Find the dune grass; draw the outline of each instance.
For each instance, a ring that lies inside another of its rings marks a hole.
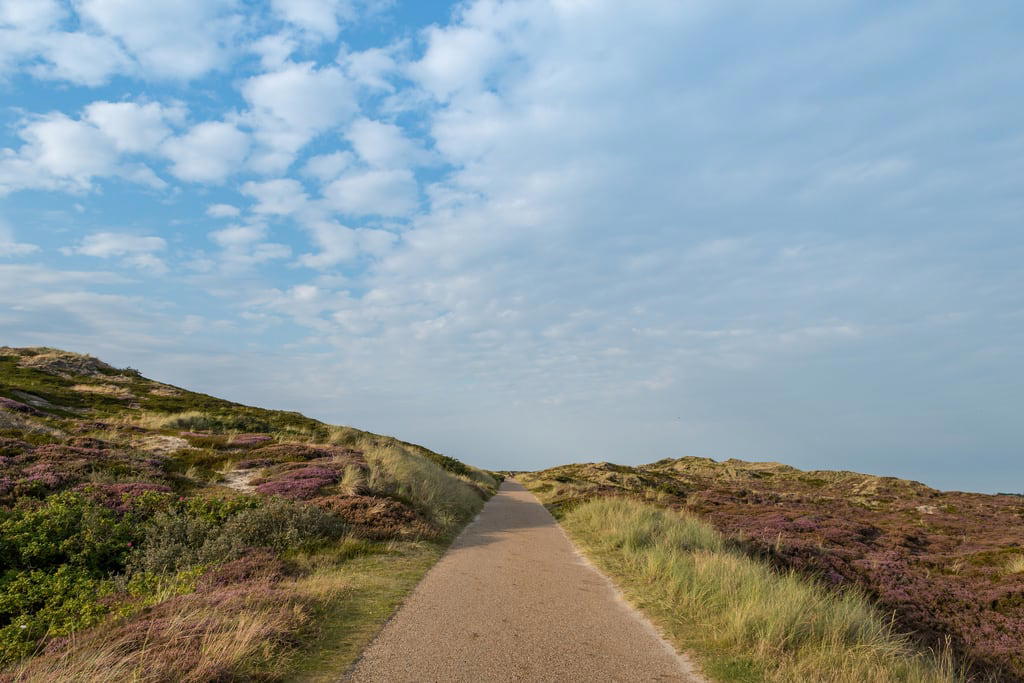
[[[371,489],[409,502],[418,508],[428,511],[432,518],[442,529],[449,531],[472,517],[482,507],[486,494],[466,480],[450,473],[431,461],[410,453],[398,446],[389,445],[367,449],[363,454],[371,468],[369,483]]]
[[[779,573],[735,548],[712,526],[696,518],[633,499],[610,498],[588,501],[567,512],[561,523],[589,556],[619,584],[627,598],[648,614],[679,649],[694,653],[706,674],[716,681],[830,681],[855,683],[893,681],[930,682],[961,680],[947,657],[916,649],[906,637],[894,632],[888,620],[856,591],[830,591],[792,572]]]

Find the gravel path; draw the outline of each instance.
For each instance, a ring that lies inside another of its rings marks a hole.
[[[518,483],[508,480],[425,578],[352,669],[349,681],[701,681],[684,658],[679,657],[643,617],[620,599],[609,581],[581,558],[546,509]]]

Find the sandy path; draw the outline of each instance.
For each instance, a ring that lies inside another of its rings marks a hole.
[[[620,599],[606,578],[581,559],[548,511],[517,482],[506,482],[473,524],[468,527],[424,579],[349,674],[353,681],[700,681],[642,617]]]

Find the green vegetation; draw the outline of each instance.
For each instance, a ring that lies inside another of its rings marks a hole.
[[[90,357],[56,350],[0,348],[0,678],[20,680],[236,680],[338,677],[460,529],[495,491],[499,482],[490,474],[417,445],[347,427],[327,425],[298,414],[244,406],[151,381],[132,370],[119,370]]]
[[[635,500],[608,498],[577,505],[563,517],[562,524],[599,567],[614,577],[630,600],[646,612],[681,650],[695,652],[706,674],[721,681],[949,681],[958,679],[947,660],[915,650],[865,598],[855,591],[830,591],[792,572],[779,573],[733,547],[713,527],[699,519]]]

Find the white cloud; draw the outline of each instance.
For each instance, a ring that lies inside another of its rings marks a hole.
[[[17,242],[15,237],[14,230],[0,218],[0,258],[25,256],[36,252],[40,249],[37,245]]]
[[[237,4],[231,0],[148,0],[142,3],[131,0],[76,0],[75,6],[82,19],[123,43],[142,67],[143,74],[163,78],[192,79],[225,65],[236,35],[243,29],[241,17],[232,13]]]
[[[418,186],[412,173],[407,170],[370,170],[345,176],[333,182],[324,188],[323,195],[329,205],[342,213],[356,215],[373,215],[399,217],[410,215],[418,206]]]
[[[278,70],[258,75],[246,81],[242,86],[242,93],[252,108],[244,118],[254,129],[254,134],[261,147],[250,164],[257,170],[263,172],[284,171],[292,162],[296,154],[316,135],[342,125],[356,112],[357,104],[351,83],[338,67],[324,67],[317,70],[312,63],[289,63]]]
[[[92,233],[85,237],[78,246],[62,250],[68,254],[76,254],[101,258],[120,258],[121,262],[139,269],[158,274],[167,273],[167,265],[155,254],[166,250],[167,244],[163,238],[156,236],[142,236],[108,232]]]
[[[307,161],[302,170],[304,175],[316,178],[322,182],[326,182],[335,179],[340,176],[343,171],[354,163],[354,158],[352,154],[346,151],[341,151],[312,157]]]
[[[308,223],[305,227],[310,233],[314,242],[320,249],[319,253],[302,255],[299,260],[301,264],[311,268],[319,269],[328,268],[353,259],[358,255],[358,244],[356,231],[337,222],[325,220],[316,220]]]
[[[395,92],[395,86],[390,82],[389,78],[400,73],[400,69],[390,49],[378,48],[369,48],[362,51],[343,54],[339,61],[343,64],[347,74],[355,81],[366,88],[388,92]]]
[[[101,131],[85,122],[74,120],[63,114],[51,114],[28,124],[20,133],[32,148],[34,159],[39,166],[55,176],[65,176],[85,184],[92,176],[113,175],[118,156],[111,142]]]
[[[285,21],[323,40],[334,40],[337,36],[341,22],[350,21],[355,18],[355,8],[350,0],[270,0],[273,11]]]
[[[5,0],[0,6],[0,25],[8,25],[24,31],[38,32],[48,29],[66,16],[67,12],[61,3],[56,0]]]
[[[163,238],[155,236],[139,236],[117,233],[103,232],[89,235],[83,239],[79,246],[73,249],[74,253],[102,258],[163,251],[166,247],[166,242]]]
[[[83,32],[67,32],[56,28],[69,14],[65,6],[53,0],[5,0],[0,6],[0,75],[20,64],[37,77],[67,80],[77,84],[92,86],[101,85],[115,72],[131,70],[133,64],[113,40],[106,36]]]
[[[267,233],[266,226],[259,224],[250,224],[246,225],[235,225],[210,233],[210,238],[219,245],[226,248],[241,247],[251,245],[264,239]]]
[[[308,198],[301,184],[293,179],[286,178],[260,182],[251,181],[244,184],[241,189],[242,193],[255,198],[258,204],[252,209],[256,214],[284,215],[290,215],[298,213],[306,207]]]
[[[238,207],[228,204],[215,204],[209,206],[206,211],[206,215],[217,218],[227,218],[239,216],[240,212]]]
[[[371,166],[386,168],[403,168],[424,163],[430,158],[426,151],[417,143],[405,136],[401,128],[396,125],[359,117],[354,121],[345,135],[359,156]]]
[[[95,178],[116,177],[158,189],[167,186],[150,168],[139,162],[123,159],[124,154],[155,152],[159,144],[170,132],[167,121],[179,121],[183,113],[176,107],[169,108],[157,103],[110,102],[98,101],[86,106],[82,119],[73,119],[65,114],[57,112],[29,119],[18,132],[26,143],[17,151],[8,149],[0,151],[0,193],[29,188],[56,189],[78,192],[92,189]]]
[[[0,194],[12,191],[31,188],[54,189],[76,192],[90,190],[94,177],[119,175],[118,155],[110,139],[90,124],[72,119],[61,113],[53,113],[30,121],[18,133],[26,143],[18,150],[0,150]]]
[[[409,75],[439,99],[445,99],[460,91],[478,89],[491,68],[497,63],[503,54],[503,48],[496,32],[484,27],[465,25],[442,28],[433,25],[425,31],[428,47],[422,58],[408,67]]]
[[[249,45],[253,52],[259,55],[263,68],[269,70],[276,70],[282,68],[292,54],[300,46],[293,36],[287,33],[265,35]]]
[[[30,67],[33,74],[41,78],[64,80],[77,84],[89,86],[98,86],[106,82],[115,73],[128,73],[134,70],[134,64],[123,52],[115,40],[107,36],[78,32],[57,32],[47,33],[39,39],[40,44],[38,50],[45,63]]]
[[[156,102],[141,104],[134,102],[112,102],[98,101],[92,103],[85,108],[84,118],[88,120],[111,139],[118,151],[133,153],[153,152],[172,133],[167,121],[181,122],[184,116],[183,110],[179,107],[167,108]]]
[[[162,152],[174,163],[171,170],[174,175],[183,180],[197,182],[221,183],[228,177],[239,170],[249,151],[249,137],[230,123],[214,121],[197,124],[184,135],[167,140],[162,147]]]

